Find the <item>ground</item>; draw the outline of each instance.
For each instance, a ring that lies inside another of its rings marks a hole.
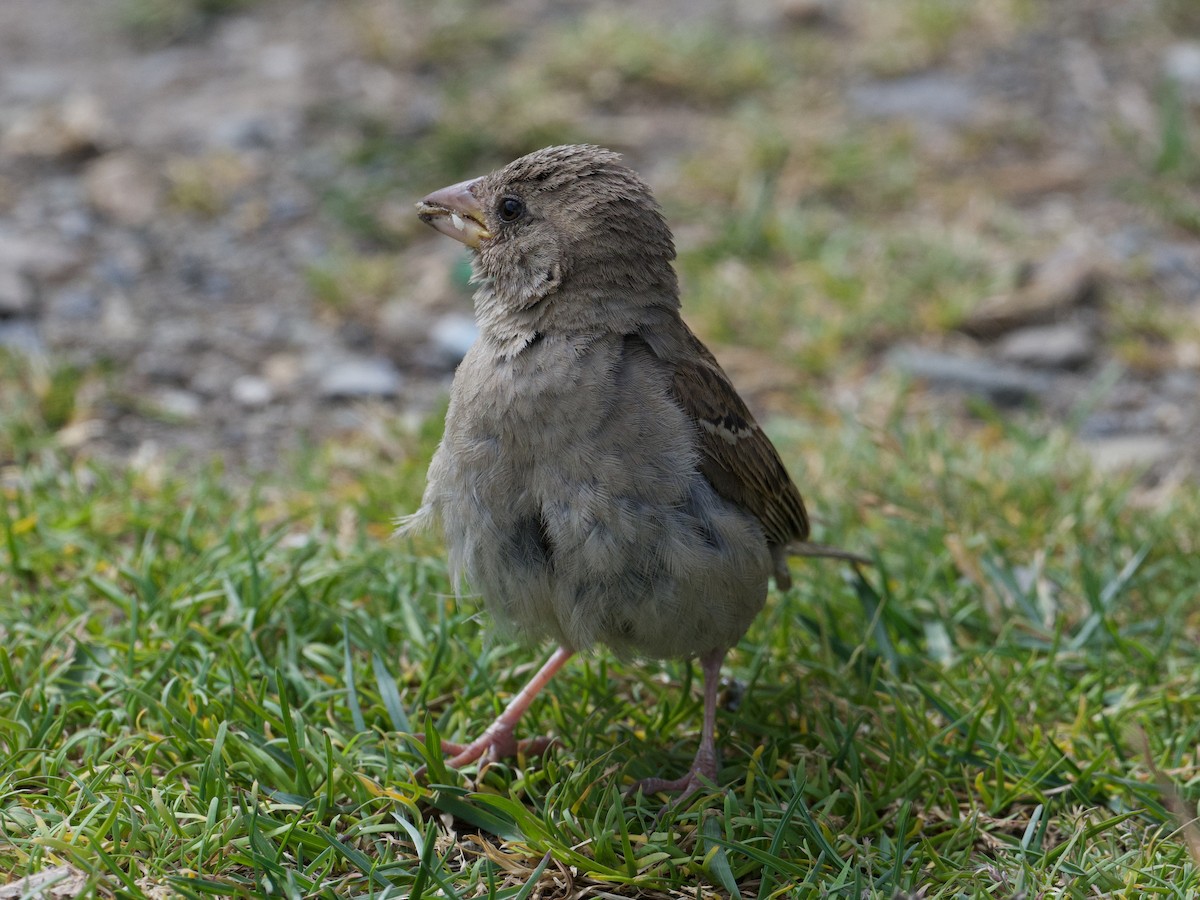
[[[1200,336],[1200,260],[1195,113],[1200,87],[1195,45],[1183,39],[1196,17],[1185,3],[994,3],[983,9],[956,2],[750,2],[644,7],[634,4],[418,4],[397,2],[197,3],[184,0],[110,0],[89,4],[13,0],[0,13],[0,343],[49,363],[37,389],[62,442],[74,451],[148,461],[224,457],[233,469],[268,470],[289,450],[336,435],[347,441],[371,420],[429,412],[472,334],[463,258],[414,219],[411,204],[425,193],[551,141],[588,140],[616,147],[652,181],[678,233],[689,317],[716,348],[760,413],[820,416],[829,405],[851,410],[875,379],[903,376],[950,391],[935,402],[976,397],[1075,420],[1080,438],[1107,463],[1155,466],[1155,478],[1174,477],[1194,463]]]
[[[37,872],[42,896],[498,896],[1192,896],[1200,886],[1197,784],[1200,383],[1200,15],[1191,0],[666,0],[656,3],[447,0],[5,0],[0,7],[0,876],[0,899],[34,891],[15,879]],[[544,759],[449,773],[425,746],[472,736],[519,686],[539,652],[487,637],[471,600],[453,600],[440,545],[391,539],[393,517],[416,506],[452,371],[474,336],[465,252],[416,221],[412,203],[432,190],[561,141],[591,141],[619,149],[653,186],[676,232],[685,311],[764,422],[813,510],[815,536],[871,555],[865,569],[805,562],[729,657],[719,728],[722,790],[664,813],[660,798],[622,798],[624,786],[690,760],[700,711],[688,665],[619,662],[602,653],[571,662],[532,709],[526,733],[551,732],[563,742]]]

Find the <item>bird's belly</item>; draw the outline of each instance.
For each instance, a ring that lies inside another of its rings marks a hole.
[[[721,499],[699,474],[659,479],[644,470],[631,484],[629,470],[640,468],[620,456],[589,453],[557,454],[554,465],[503,452],[502,441],[494,441],[485,453],[478,449],[457,468],[460,495],[472,499],[444,522],[451,553],[499,626],[528,640],[551,639],[578,650],[601,642],[621,654],[668,658],[694,655],[735,644],[764,603],[771,558],[758,520]]]
[[[484,407],[467,394],[456,395],[447,418],[447,435],[436,461],[440,510],[453,568],[463,574],[502,628],[530,640],[550,638],[577,650],[602,642],[622,654],[667,657],[689,656],[735,643],[763,605],[772,560],[758,518],[721,498],[698,469],[697,431],[672,395],[668,378],[652,366],[630,366],[620,337],[585,349],[548,340],[516,363],[469,356],[470,384],[488,383],[485,395],[502,400]],[[541,373],[566,371],[570,377],[542,377]]]

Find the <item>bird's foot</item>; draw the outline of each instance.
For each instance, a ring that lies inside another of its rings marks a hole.
[[[519,741],[515,738],[513,728],[494,722],[480,737],[467,744],[458,744],[442,741],[441,748],[443,753],[453,755],[445,761],[448,768],[459,769],[479,759],[484,763],[521,756],[540,756],[558,741],[553,737],[543,736],[525,739]]]
[[[647,796],[659,793],[674,794],[673,799],[668,803],[668,807],[675,807],[703,788],[715,785],[717,781],[717,767],[715,749],[702,746],[688,772],[678,779],[667,779],[659,777],[646,778],[635,782],[626,792],[627,797],[635,796],[639,791]]]
[[[466,744],[440,741],[440,751],[445,757],[445,767],[457,770],[477,761],[484,765],[503,759],[541,756],[551,747],[559,742],[556,738],[545,736],[516,740],[512,727],[495,721],[480,737]],[[417,778],[424,778],[427,766],[421,766],[415,774]]]
[[[539,756],[555,743],[555,739],[543,737],[517,741],[514,735],[514,727],[535,696],[575,652],[565,647],[559,647],[479,738],[465,745],[441,742],[441,752],[453,754],[445,763],[449,768],[458,769],[482,758],[484,764],[496,760],[520,755]],[[419,779],[424,777],[426,767],[422,765],[414,775]]]

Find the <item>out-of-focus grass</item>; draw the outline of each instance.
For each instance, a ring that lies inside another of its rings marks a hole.
[[[72,423],[79,410],[79,394],[91,374],[74,365],[29,357],[0,348],[0,430],[0,465],[20,464],[41,452],[53,443],[52,433]]]
[[[308,283],[314,295],[321,303],[342,314],[358,311],[366,314],[395,293],[399,283],[399,275],[394,257],[386,254],[374,254],[343,252],[334,254],[311,266],[307,274]]]
[[[778,47],[750,36],[731,35],[714,23],[677,24],[669,28],[649,28],[645,23],[614,13],[597,13],[586,16],[549,37],[550,56],[542,63],[544,83],[576,91],[603,108],[620,97],[623,110],[634,104],[677,103],[726,106],[771,86],[778,72],[783,71],[774,56]]]
[[[990,52],[997,59],[1026,32],[1051,28],[1061,10],[1027,0],[984,6],[937,0],[908,0],[900,4],[862,2],[833,13],[824,27],[724,28],[718,20],[653,21],[629,11],[610,10],[521,21],[469,3],[456,5],[414,37],[374,51],[382,61],[402,68],[424,47],[423,64],[439,74],[441,112],[417,139],[393,134],[380,122],[365,123],[345,176],[330,190],[330,208],[377,252],[403,249],[419,231],[414,219],[394,212],[433,188],[491,169],[531,149],[562,141],[596,141],[629,151],[634,165],[653,164],[652,181],[678,235],[687,313],[704,336],[719,343],[755,346],[819,383],[868,364],[896,340],[947,332],[982,299],[1010,287],[1021,266],[1040,260],[1070,234],[1031,228],[1019,177],[992,183],[993,168],[1025,161],[1031,177],[1062,142],[1046,122],[1022,104],[940,131],[920,123],[855,114],[842,89],[850,83],[938,66],[961,74]],[[1161,132],[1151,143],[1114,125],[1114,165],[1096,168],[1095,180],[1172,228],[1190,229],[1195,205],[1195,128],[1187,109],[1167,90],[1158,110]],[[1139,371],[1162,354],[1150,334],[1192,335],[1198,326],[1187,310],[1162,300],[1161,288],[1135,265],[1105,299],[1113,311],[1104,324],[1119,357]],[[455,53],[428,50],[453,33]]]

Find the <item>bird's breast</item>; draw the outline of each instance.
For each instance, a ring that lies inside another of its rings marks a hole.
[[[722,500],[698,472],[696,430],[672,394],[670,375],[642,345],[615,337],[583,343],[546,338],[512,359],[473,348],[456,375],[446,432],[437,463],[442,517],[451,556],[500,622],[531,637],[549,636],[577,648],[599,641],[629,652],[660,656],[685,655],[738,636],[762,603],[770,561],[758,521]]]

